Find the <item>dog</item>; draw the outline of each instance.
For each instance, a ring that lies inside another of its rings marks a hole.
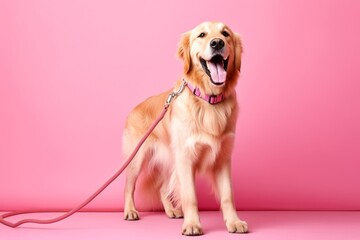
[[[170,218],[184,218],[182,228],[182,235],[199,235],[203,234],[198,211],[195,184],[196,173],[203,173],[209,175],[215,192],[219,200],[227,230],[232,233],[246,233],[248,229],[247,223],[239,219],[234,204],[231,182],[231,155],[234,143],[235,132],[238,110],[235,88],[239,75],[241,64],[242,44],[239,36],[223,23],[219,22],[205,22],[182,35],[178,47],[177,55],[183,62],[184,66],[183,75],[176,83],[174,89],[178,89],[184,83],[184,89],[169,107],[168,112],[146,141],[127,169],[124,196],[124,220],[139,220],[139,215],[134,203],[134,196],[135,186],[140,174],[142,175],[143,189],[151,189],[150,193],[157,194],[160,199],[166,214]],[[149,98],[134,108],[128,116],[123,136],[123,151],[125,156],[129,156],[133,148],[161,112],[168,96],[173,91],[171,90]]]

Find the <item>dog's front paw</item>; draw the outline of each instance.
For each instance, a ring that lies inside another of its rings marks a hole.
[[[191,236],[198,236],[203,234],[202,229],[200,225],[201,224],[184,224],[182,228],[182,235]]]
[[[130,211],[125,211],[124,214],[124,220],[132,221],[139,220],[139,215],[137,211],[135,210],[128,210]]]
[[[227,230],[231,233],[247,233],[248,231],[248,226],[246,222],[244,221],[239,220],[235,220],[226,224],[227,228]]]

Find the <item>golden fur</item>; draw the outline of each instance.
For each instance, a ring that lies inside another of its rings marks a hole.
[[[177,54],[184,63],[183,77],[176,82],[174,89],[178,88],[184,79],[193,86],[197,86],[201,92],[209,95],[223,93],[225,98],[221,103],[212,105],[196,96],[186,87],[170,106],[167,114],[147,140],[128,168],[125,189],[125,199],[124,216],[126,220],[138,220],[139,216],[134,203],[134,197],[135,185],[139,175],[142,174],[146,188],[151,189],[152,194],[158,194],[164,207],[166,214],[171,218],[185,217],[182,229],[183,235],[202,235],[202,230],[199,217],[195,189],[195,175],[198,171],[210,175],[216,193],[219,199],[227,228],[229,232],[247,232],[247,224],[238,218],[234,204],[230,178],[230,162],[234,139],[238,107],[236,97],[235,88],[240,69],[242,48],[239,36],[223,23],[217,22],[204,22],[192,30],[183,34],[180,41]],[[123,153],[128,156],[136,144],[156,118],[161,112],[168,95],[172,91],[168,91],[149,98],[140,104],[129,114],[123,136]],[[204,70],[200,62],[200,57],[210,62],[213,49],[209,46],[212,39],[220,39],[225,43],[221,53],[228,61],[226,80],[223,84],[214,84]]]

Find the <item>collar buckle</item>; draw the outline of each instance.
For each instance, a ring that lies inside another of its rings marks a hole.
[[[210,95],[208,99],[208,103],[210,103],[212,105],[222,102],[224,100],[224,96],[222,93],[218,95]]]

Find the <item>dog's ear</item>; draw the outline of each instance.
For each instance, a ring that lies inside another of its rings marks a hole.
[[[237,70],[240,71],[241,65],[241,57],[243,50],[241,41],[240,36],[238,33],[234,33],[234,39],[233,37],[234,45],[234,49],[235,53],[234,58],[234,65]]]
[[[184,73],[188,73],[191,69],[192,65],[191,63],[190,50],[190,32],[185,32],[187,33],[182,34],[181,39],[178,45],[178,49],[177,54],[178,57],[183,60],[184,64]]]

